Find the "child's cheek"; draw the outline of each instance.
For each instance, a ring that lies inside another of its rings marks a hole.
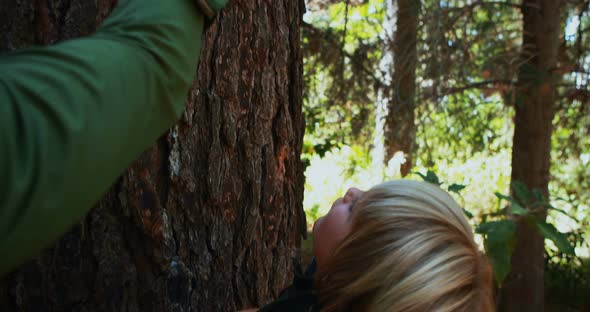
[[[314,224],[312,230],[312,234],[314,238],[317,237],[318,234],[317,233],[319,230],[321,222],[323,222],[324,217],[320,217],[322,218],[318,218]]]

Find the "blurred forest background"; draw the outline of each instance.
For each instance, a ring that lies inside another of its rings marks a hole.
[[[440,184],[454,194],[478,233],[477,238],[489,256],[495,271],[499,309],[505,311],[541,311],[544,306],[561,311],[590,311],[590,134],[590,6],[587,0],[548,1],[382,0],[306,0],[307,10],[302,27],[304,59],[304,107],[306,131],[302,156],[306,166],[305,209],[309,226],[329,209],[332,201],[343,194],[349,186],[368,188],[384,180],[404,177],[429,180]]]
[[[382,181],[403,177],[426,180],[447,189],[462,206],[494,268],[498,311],[590,311],[590,41],[590,0],[232,0],[205,32],[201,59],[182,120],[131,165],[94,209],[57,243],[0,280],[0,311],[231,311],[270,303],[291,280],[290,259],[299,252],[300,237],[350,185],[366,189]],[[38,45],[48,45],[93,33],[118,2],[114,0],[76,0],[68,1],[0,1],[0,53]]]

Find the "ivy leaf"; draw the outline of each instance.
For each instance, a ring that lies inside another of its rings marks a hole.
[[[494,277],[498,285],[500,286],[509,273],[511,269],[511,251],[509,245],[500,243],[490,242],[485,244],[486,254],[488,258],[493,269]]]
[[[485,235],[484,247],[493,269],[495,279],[499,286],[509,273],[511,268],[511,255],[512,253],[511,242],[514,238],[516,228],[516,224],[511,220],[499,220],[480,224],[475,231]]]
[[[514,200],[509,196],[504,195],[498,192],[496,192],[494,193],[496,197],[500,200],[504,200],[511,201]]]
[[[505,200],[511,203],[511,212],[516,215],[525,216],[523,215],[528,215],[528,210],[521,206],[513,197],[509,196],[502,195],[501,193],[497,192],[494,194],[501,200]]]
[[[569,255],[575,255],[575,250],[568,240],[566,235],[560,232],[551,224],[547,223],[543,221],[536,222],[537,228],[544,237],[554,242],[558,249],[563,252]]]
[[[448,192],[452,192],[457,194],[460,195],[459,192],[467,187],[464,185],[457,184],[453,184],[448,187]]]
[[[311,160],[307,158],[302,158],[301,161],[303,164],[303,168],[304,170],[308,168],[311,164]]]
[[[415,172],[414,174],[418,175],[426,182],[438,185],[439,187],[442,183],[441,184],[438,177],[433,171],[429,170],[428,170],[426,175],[423,174],[419,172]]]
[[[511,211],[513,214],[523,216],[528,214],[528,210],[527,210],[515,202],[512,202],[511,209]]]
[[[440,186],[442,183],[441,184],[438,177],[433,171],[429,170],[428,171],[426,177],[426,181]]]
[[[518,181],[513,181],[513,183],[512,187],[514,191],[517,198],[518,199],[519,199],[521,203],[525,204],[529,202],[532,197],[532,195],[525,183]]]
[[[476,233],[483,234],[486,236],[487,241],[502,242],[506,242],[510,241],[513,237],[516,229],[516,224],[511,220],[501,220],[497,221],[493,221],[480,224],[476,229]]]
[[[536,199],[541,202],[545,202],[546,201],[544,196],[541,190],[535,188],[532,192]]]
[[[419,176],[425,181],[426,181],[426,176],[419,172],[413,172],[413,174],[415,174]]]
[[[468,219],[473,219],[474,217],[474,215],[469,211],[463,208],[463,211],[465,215],[466,215]]]
[[[569,214],[564,210],[557,208],[551,205],[548,205],[547,208],[551,210],[553,210],[559,212],[575,221],[575,222],[579,223],[580,221],[575,217]]]

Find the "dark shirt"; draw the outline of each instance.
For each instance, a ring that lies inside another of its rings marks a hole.
[[[277,300],[265,306],[258,311],[263,312],[273,312],[277,311],[286,312],[319,312],[319,306],[316,292],[314,288],[314,276],[316,272],[316,263],[314,258],[304,273],[299,262],[293,258],[294,274],[293,282],[290,286],[283,290]]]

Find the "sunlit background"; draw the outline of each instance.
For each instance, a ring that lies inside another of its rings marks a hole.
[[[365,190],[384,180],[401,178],[400,164],[404,162],[404,155],[398,153],[390,160],[384,161],[382,121],[384,114],[379,94],[372,85],[366,83],[366,89],[349,81],[362,80],[355,71],[355,55],[363,60],[364,72],[386,81],[391,78],[381,69],[393,60],[381,51],[383,39],[389,34],[382,26],[394,27],[386,17],[386,8],[383,0],[352,1],[348,7],[345,2],[309,0],[305,23],[328,33],[323,35],[325,40],[320,48],[315,38],[304,31],[306,88],[305,95],[305,107],[307,126],[303,158],[307,165],[304,206],[309,227],[331,207],[332,202],[343,194],[351,185]],[[436,80],[428,68],[432,61],[425,53],[419,59],[417,74],[416,153],[412,172],[434,171],[447,186],[453,183],[466,185],[460,196],[453,194],[457,201],[476,216],[471,222],[475,225],[478,215],[500,209],[506,203],[500,203],[494,193],[509,194],[514,110],[505,104],[506,94],[501,88],[469,89],[459,94],[443,95],[434,99],[427,94]],[[563,114],[556,116],[553,143],[554,149],[550,188],[551,204],[569,215],[554,211],[549,212],[548,220],[562,233],[583,229],[590,217],[589,194],[590,157],[588,132],[589,118],[577,119],[567,111]],[[494,66],[484,65],[480,59],[491,58],[501,54],[507,58],[516,58],[515,51],[497,51],[499,47],[485,48],[483,43],[472,42],[470,47],[476,66],[466,74],[473,76],[458,77],[454,83],[494,78]],[[515,30],[522,28],[520,24],[508,21],[514,17],[507,13],[496,19],[507,21],[490,37],[499,40],[509,40],[516,45],[520,44],[520,36]],[[573,45],[576,41],[580,23],[579,16],[572,16],[564,25],[565,40]],[[567,81],[587,89],[589,75],[573,72],[565,75]],[[430,33],[422,33],[419,51],[429,48]],[[576,248],[577,256],[590,257],[587,244]],[[568,147],[568,141],[574,136],[578,138],[578,154]],[[569,110],[571,114],[579,110],[584,101],[571,101]],[[476,12],[481,18],[493,20],[492,12]],[[472,32],[458,36],[477,36],[480,29],[474,26]],[[469,3],[470,1],[449,1],[448,6]],[[590,229],[585,228],[586,241],[590,239]],[[336,84],[344,84],[348,90],[339,90]],[[590,57],[586,56],[584,62],[587,71]],[[406,178],[421,179],[417,174],[411,174]],[[552,242],[547,241],[549,248],[556,249]],[[356,119],[360,114],[364,119],[361,123]],[[458,73],[450,70],[449,78]],[[478,68],[489,68],[479,72]]]

